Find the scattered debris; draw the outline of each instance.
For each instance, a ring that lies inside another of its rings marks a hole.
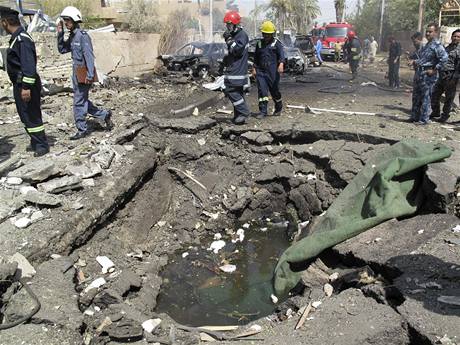
[[[323,290],[327,298],[328,297],[332,296],[334,290],[332,285],[327,283],[327,284],[324,285]]]
[[[115,270],[114,269],[115,264],[106,256],[97,256],[96,259],[97,262],[101,265],[102,269],[102,274],[111,273]]]
[[[304,324],[307,319],[308,316],[312,308],[312,302],[310,301],[306,308],[304,310],[301,316],[294,329],[297,330],[301,328]]]
[[[17,269],[18,279],[21,278],[31,278],[36,274],[36,270],[34,268],[29,262],[23,255],[19,253],[15,253],[14,255],[9,258],[8,262],[12,263],[15,262],[18,264]]]
[[[211,243],[210,247],[208,249],[209,251],[213,251],[216,255],[222,248],[224,248],[226,244],[225,241],[221,240],[219,240]]]
[[[320,308],[318,307],[323,303],[320,301],[316,301],[312,303],[312,307],[316,309]]]
[[[221,266],[220,265],[219,269],[224,272],[227,273],[233,273],[236,269],[236,265],[228,264],[225,265]]]
[[[439,296],[437,300],[442,303],[460,307],[460,296]]]
[[[151,319],[147,320],[142,323],[142,327],[146,332],[151,333],[161,324],[162,320],[158,318],[154,318],[156,319]]]
[[[106,280],[102,277],[95,279],[92,283],[85,288],[85,293],[89,292],[92,289],[96,289],[106,284]]]
[[[278,303],[278,297],[273,294],[270,296],[270,297],[272,301],[274,304]]]

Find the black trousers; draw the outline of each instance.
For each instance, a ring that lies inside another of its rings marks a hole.
[[[389,86],[392,87],[399,87],[400,85],[399,73],[400,65],[399,60],[397,63],[391,62],[389,62],[389,72],[388,70]]]
[[[35,83],[31,88],[31,99],[28,103],[23,101],[21,96],[22,86],[19,84],[13,84],[13,92],[17,111],[27,133],[30,137],[30,141],[32,149],[37,152],[38,151],[48,150],[49,146],[46,137],[42,119],[41,104],[41,82],[39,78],[37,78]]]
[[[358,74],[359,60],[357,60],[351,59],[349,63],[352,74],[352,79],[354,79],[356,78]]]
[[[444,77],[441,75],[434,87],[431,102],[432,112],[431,117],[437,117],[441,116],[446,119],[447,119],[452,108],[456,92],[457,82],[458,84],[458,78],[454,78]],[[442,114],[440,114],[440,100],[443,93],[445,94],[445,100],[443,108]]]

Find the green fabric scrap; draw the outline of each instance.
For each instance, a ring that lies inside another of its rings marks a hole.
[[[285,251],[278,262],[274,274],[274,288],[278,296],[284,295],[297,285],[300,280],[301,272],[294,272],[291,268],[291,263],[300,263],[315,257],[324,250],[355,236],[387,220],[407,215],[414,214],[423,201],[423,194],[420,185],[423,178],[424,168],[427,164],[443,160],[451,155],[451,150],[442,144],[432,143],[425,143],[415,140],[406,140],[395,144],[381,152],[371,159],[342,192],[330,207],[315,227],[313,233],[294,244]]]

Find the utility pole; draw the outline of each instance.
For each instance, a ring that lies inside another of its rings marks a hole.
[[[424,0],[420,0],[419,5],[419,10],[418,27],[418,31],[421,32],[422,30],[423,23],[424,9]]]
[[[380,20],[379,37],[379,45],[380,49],[382,48],[383,44],[383,24],[384,18],[385,4],[385,0],[382,0],[381,3],[381,13]]]
[[[210,28],[210,34],[209,41],[212,42],[213,42],[213,0],[209,0],[210,2],[209,6],[210,12],[210,24],[209,22]]]
[[[257,6],[257,0],[254,0],[254,38],[257,37],[257,13],[258,15]]]

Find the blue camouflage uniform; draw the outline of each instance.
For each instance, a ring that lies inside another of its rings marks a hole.
[[[254,63],[256,70],[256,78],[258,86],[259,110],[262,116],[266,116],[268,113],[268,107],[269,95],[270,93],[275,104],[275,109],[274,114],[279,114],[282,109],[282,98],[279,90],[280,74],[278,71],[278,67],[280,63],[284,63],[285,58],[283,46],[279,40],[275,39],[271,42],[267,42],[262,39],[257,42]]]
[[[438,78],[438,72],[442,71],[444,64],[448,61],[448,56],[442,44],[437,40],[431,40],[417,52],[417,58],[415,61],[415,68],[416,70],[414,78],[411,120],[417,121],[421,124],[426,124],[430,122],[431,106],[431,99],[433,88]],[[436,69],[436,73],[430,77],[427,73],[427,71],[432,69]]]
[[[249,85],[248,72],[248,55],[249,41],[248,36],[243,29],[237,28],[236,30],[232,31],[230,36],[226,41],[228,50],[228,54],[225,58],[226,69],[224,77],[225,93],[234,106],[234,122],[240,124],[244,123],[250,112],[248,105],[246,103],[244,96],[244,88]]]
[[[10,44],[7,53],[7,71],[10,79],[13,84],[13,92],[18,114],[31,140],[31,148],[38,154],[43,154],[49,152],[49,147],[46,136],[42,119],[41,104],[41,81],[36,69],[37,61],[35,43],[29,34],[25,32],[24,28],[20,27],[11,35]],[[22,101],[21,90],[30,90],[31,98],[29,102]]]
[[[70,34],[68,40],[64,40],[64,31],[58,33],[58,50],[62,54],[71,52],[73,63],[73,74],[72,78],[74,94],[74,116],[77,128],[79,132],[87,132],[86,114],[88,113],[99,120],[103,121],[110,116],[109,110],[99,109],[89,100],[89,91],[92,84],[83,84],[78,82],[76,71],[77,66],[86,66],[88,71],[87,76],[87,80],[93,80],[95,76],[94,74],[95,70],[94,55],[91,39],[87,32],[82,30],[77,26]]]

